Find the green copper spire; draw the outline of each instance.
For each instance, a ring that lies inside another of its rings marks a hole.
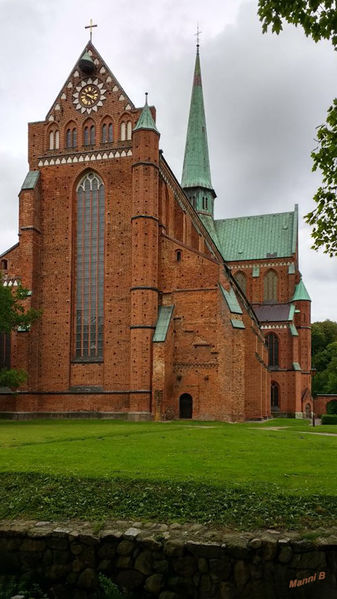
[[[153,130],[159,133],[157,129],[150,110],[148,105],[147,98],[148,94],[146,93],[145,95],[146,97],[144,106],[141,114],[135,127],[134,126],[134,131],[141,129],[148,129]]]
[[[297,301],[311,301],[311,299],[305,286],[302,279],[301,279],[299,283],[297,284],[295,288],[295,292],[291,300],[292,302]]]
[[[197,45],[197,50],[193,83],[185,151],[182,180],[181,184],[188,196],[192,204],[197,210],[206,214],[213,215],[213,201],[216,196],[212,186],[209,161],[208,147],[206,126],[200,66],[199,45]]]

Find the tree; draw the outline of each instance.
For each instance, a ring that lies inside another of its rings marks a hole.
[[[16,288],[4,286],[0,277],[0,333],[8,334],[19,327],[29,329],[31,325],[40,315],[40,311],[33,308],[26,310],[23,303],[27,298],[30,292],[21,286]],[[23,370],[0,368],[0,387],[5,386],[14,389],[24,382],[27,376]]]
[[[322,173],[322,184],[318,189],[313,199],[317,205],[315,209],[306,215],[306,220],[312,227],[313,249],[322,249],[331,256],[337,256],[337,225],[336,221],[337,203],[337,99],[335,99],[328,110],[326,122],[317,128],[317,146],[311,154],[313,161],[313,171],[320,169]],[[267,31],[270,26],[272,31],[278,34],[282,31],[284,21],[302,27],[306,35],[311,37],[316,42],[322,39],[329,39],[334,49],[337,49],[337,14],[335,0],[259,0],[258,7],[258,14],[262,24],[263,33]]]
[[[316,322],[312,324],[312,365],[316,370],[316,374],[313,378],[313,394],[316,395],[320,393],[337,393],[337,323],[329,320],[321,322]]]

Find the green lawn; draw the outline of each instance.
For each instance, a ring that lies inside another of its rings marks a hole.
[[[310,427],[308,421],[278,419],[262,423],[231,424],[208,422],[130,423],[118,421],[46,421],[18,422],[0,421],[0,518],[22,516],[63,518],[70,517],[101,519],[112,517],[145,518],[206,521],[239,526],[276,525],[283,526],[311,526],[318,523],[326,524],[337,516],[337,436],[322,436],[316,433],[337,433],[337,427],[330,426]],[[263,430],[271,426],[282,427],[282,430]]]

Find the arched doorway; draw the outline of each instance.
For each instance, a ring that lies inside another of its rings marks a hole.
[[[271,385],[271,408],[272,412],[277,411],[279,411],[279,386],[276,382],[272,382]]]
[[[190,419],[192,418],[193,406],[193,400],[191,395],[187,393],[185,393],[180,396],[179,403],[179,418],[182,419]]]

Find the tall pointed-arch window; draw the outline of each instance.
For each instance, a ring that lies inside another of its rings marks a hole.
[[[111,142],[113,141],[113,126],[111,122],[108,127],[108,141]]]
[[[84,145],[89,145],[89,128],[86,126],[84,129],[84,137],[83,135],[84,141]]]
[[[59,130],[56,130],[55,133],[55,149],[59,149],[60,145],[60,135]]]
[[[273,367],[276,368],[279,366],[279,343],[278,336],[273,333],[271,333],[266,336],[266,340],[268,349],[268,363],[269,367]]]
[[[103,357],[103,305],[104,261],[104,185],[101,179],[94,173],[90,171],[80,182],[77,188],[77,225],[76,258],[75,333],[75,358],[91,361]]]
[[[106,143],[107,141],[107,125],[105,124],[103,124],[102,129],[102,143]]]
[[[75,147],[77,146],[77,129],[75,128],[73,128],[72,133],[72,146]]]
[[[129,121],[127,123],[127,140],[131,140],[132,136],[132,123],[133,122]]]
[[[237,282],[239,285],[242,291],[246,294],[246,289],[247,285],[246,276],[243,272],[239,271],[240,272],[235,273],[234,277]]]
[[[93,145],[95,144],[95,127],[93,124],[90,128],[90,144]]]
[[[277,383],[276,382],[272,382],[271,385],[271,409],[274,410],[279,410],[279,399],[280,401],[279,394],[279,387]]]
[[[277,290],[278,278],[276,272],[270,269],[266,274],[264,278],[264,302],[277,302]]]
[[[124,122],[121,123],[120,133],[120,137],[121,141],[127,140],[126,139],[126,123]]]
[[[66,147],[68,148],[72,147],[72,132],[70,128],[66,130]]]

